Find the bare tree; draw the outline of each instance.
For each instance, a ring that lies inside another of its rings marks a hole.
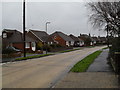
[[[112,34],[116,35],[120,37],[120,1],[118,2],[94,2],[88,3],[88,7],[91,9],[92,13],[90,15],[90,20],[94,27],[102,27],[106,28],[105,30],[109,33],[107,34]]]

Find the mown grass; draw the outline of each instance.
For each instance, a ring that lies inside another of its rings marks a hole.
[[[76,48],[78,49],[74,49],[62,51],[58,52],[60,53],[70,52],[73,51],[80,50],[80,48]]]
[[[98,51],[97,51],[89,55],[74,65],[72,69],[69,71],[74,72],[85,72],[93,61],[98,57],[96,56],[99,56],[102,51],[100,50]]]
[[[17,58],[14,60],[17,61],[29,59],[38,58],[47,56],[51,55],[55,55],[53,54],[44,54],[40,55],[30,56]]]

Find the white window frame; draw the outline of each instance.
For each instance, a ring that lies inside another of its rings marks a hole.
[[[3,33],[3,38],[7,38],[7,33]]]
[[[28,42],[25,43],[25,48],[30,48],[30,43]]]

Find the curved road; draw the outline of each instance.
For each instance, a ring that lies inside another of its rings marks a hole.
[[[91,53],[92,53],[97,50],[104,48],[106,46],[96,46],[98,47],[90,48],[86,48],[79,50],[65,53],[59,54],[54,55],[41,58],[34,59],[23,61],[11,63],[6,64],[2,65],[2,87],[5,88],[49,88],[54,86],[57,82],[58,81],[66,75],[75,63],[79,61],[86,56]]]

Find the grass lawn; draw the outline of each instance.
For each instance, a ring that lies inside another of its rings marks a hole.
[[[17,58],[16,57],[15,61],[26,60],[27,59],[38,58],[51,55],[55,55],[53,54],[43,54],[41,55],[30,56]]]
[[[71,51],[80,50],[80,48],[76,48],[78,49],[74,49],[62,51],[58,52],[60,53],[71,52]]]
[[[72,69],[69,71],[74,72],[85,72],[88,68],[90,65],[90,64],[94,63],[93,62],[97,57],[98,56],[99,56],[102,51],[98,50],[100,51],[97,51],[89,55],[74,65]]]

